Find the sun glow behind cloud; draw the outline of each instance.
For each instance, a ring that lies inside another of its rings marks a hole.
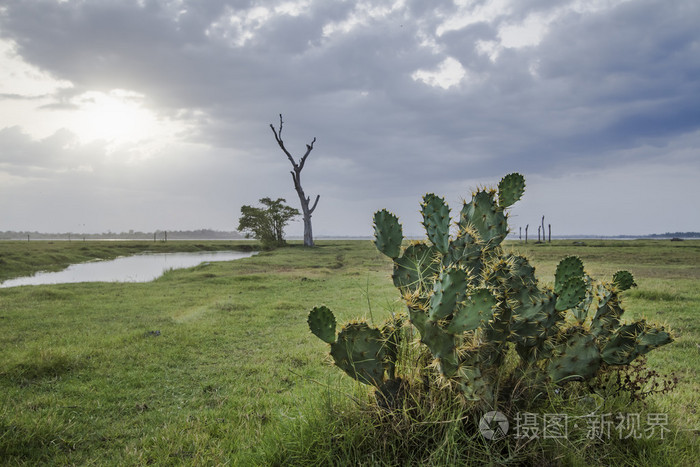
[[[83,141],[102,140],[113,143],[135,142],[161,136],[167,129],[168,123],[159,120],[156,115],[143,105],[144,96],[135,92],[117,89],[107,92],[89,91],[72,99],[70,103],[76,105],[76,110],[70,111],[71,115],[66,126]]]
[[[96,141],[102,141],[109,153],[120,147],[131,146],[129,152],[142,158],[153,153],[159,148],[176,139],[177,134],[185,130],[187,126],[176,120],[160,116],[148,108],[146,96],[134,91],[122,89],[114,89],[106,91],[90,90],[77,94],[72,82],[56,78],[24,62],[15,52],[16,44],[0,40],[0,95],[3,99],[3,112],[0,116],[0,128],[17,126],[37,140],[46,138],[60,131],[66,130],[75,136],[75,145],[86,145]],[[38,110],[42,118],[36,118]]]

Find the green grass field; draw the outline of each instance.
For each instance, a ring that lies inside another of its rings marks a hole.
[[[216,464],[245,465],[285,463],[387,464],[388,454],[363,448],[372,434],[371,414],[346,434],[324,432],[324,424],[353,415],[354,400],[367,391],[330,364],[326,345],[309,333],[305,317],[312,306],[323,303],[332,308],[342,321],[362,316],[377,322],[403,307],[390,280],[391,262],[378,253],[370,241],[321,241],[313,250],[294,245],[232,262],[216,263],[170,272],[151,283],[85,283],[0,289],[0,464],[116,465],[209,465]],[[700,241],[587,241],[585,246],[576,246],[569,240],[540,245],[509,242],[506,247],[528,255],[541,281],[551,282],[557,261],[568,254],[580,255],[589,273],[602,280],[621,268],[633,272],[639,287],[623,294],[627,319],[643,317],[670,326],[676,341],[649,354],[649,366],[663,373],[675,373],[681,380],[674,392],[651,399],[651,410],[668,413],[670,431],[665,439],[632,445],[631,454],[618,454],[619,465],[639,465],[639,458],[670,465],[690,465],[699,458],[700,408]],[[72,262],[111,257],[147,250],[188,251],[244,248],[250,244],[230,242],[29,242],[0,242],[0,280],[41,270],[59,269]],[[340,445],[338,453],[327,446]]]

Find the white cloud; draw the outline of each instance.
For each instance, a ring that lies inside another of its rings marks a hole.
[[[233,47],[244,47],[246,43],[254,38],[257,31],[264,26],[267,21],[271,18],[272,14],[270,10],[264,7],[256,7],[245,10],[235,10],[230,7],[226,7],[224,13],[208,27],[205,33],[208,37],[216,38]]]
[[[423,82],[428,85],[445,89],[458,85],[467,74],[466,71],[458,61],[451,57],[444,59],[434,70],[427,70],[421,69],[416,71],[411,75],[414,80]]]
[[[502,49],[499,42],[491,40],[480,40],[475,43],[475,48],[477,52],[481,55],[485,55],[493,62],[495,62],[499,54]]]
[[[437,36],[441,36],[448,32],[462,29],[473,24],[482,22],[489,23],[493,22],[499,18],[508,15],[511,11],[512,0],[489,0],[482,2],[474,0],[456,0],[455,3],[457,10],[443,21],[436,29]]]
[[[383,19],[400,10],[404,7],[405,0],[396,0],[390,4],[380,1],[372,1],[362,0],[354,3],[354,7],[346,17],[340,20],[329,22],[323,26],[323,36],[327,38],[337,34],[348,34],[356,28],[360,26],[365,26],[373,22],[378,24]]]
[[[548,30],[548,25],[552,18],[546,18],[542,15],[529,15],[523,22],[517,23],[505,23],[499,29],[498,34],[502,47],[515,48],[538,45]]]

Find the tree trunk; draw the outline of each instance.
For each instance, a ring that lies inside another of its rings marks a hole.
[[[304,227],[304,245],[310,247],[314,246],[311,217],[321,196],[317,195],[312,207],[310,207],[310,198],[306,196],[300,182],[300,178],[301,166],[296,165],[292,174],[295,189],[298,195],[301,204]]]
[[[292,176],[295,189],[298,195],[301,204],[304,224],[304,245],[310,247],[314,246],[311,218],[312,214],[318,203],[320,196],[318,194],[312,206],[310,206],[310,197],[306,196],[300,182],[300,176],[306,160],[313,148],[316,138],[314,137],[311,143],[306,145],[307,151],[300,159],[298,163],[293,158],[286,148],[281,138],[283,123],[282,116],[280,113],[280,125],[278,131],[271,123],[270,126],[278,144],[290,161],[294,170],[290,172]]]
[[[304,215],[304,246],[314,246],[311,219],[311,215],[309,212],[308,217]]]

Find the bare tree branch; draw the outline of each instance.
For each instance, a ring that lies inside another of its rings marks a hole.
[[[320,195],[317,195],[316,199],[313,205],[309,210],[310,214],[311,213],[315,210],[316,206],[317,205],[320,198]],[[307,199],[309,199],[308,197]]]
[[[304,154],[300,160],[299,167],[299,172],[303,169],[305,162],[308,156],[313,149],[313,146],[316,140],[315,136],[312,142],[311,143],[306,145],[307,149],[306,153]]]
[[[270,124],[270,128],[272,129],[275,139],[280,147],[286,155],[296,170],[298,166],[294,160],[292,156],[286,148],[282,139],[281,138],[283,125],[282,114],[280,114],[280,124],[278,132],[273,125],[274,124]]]

